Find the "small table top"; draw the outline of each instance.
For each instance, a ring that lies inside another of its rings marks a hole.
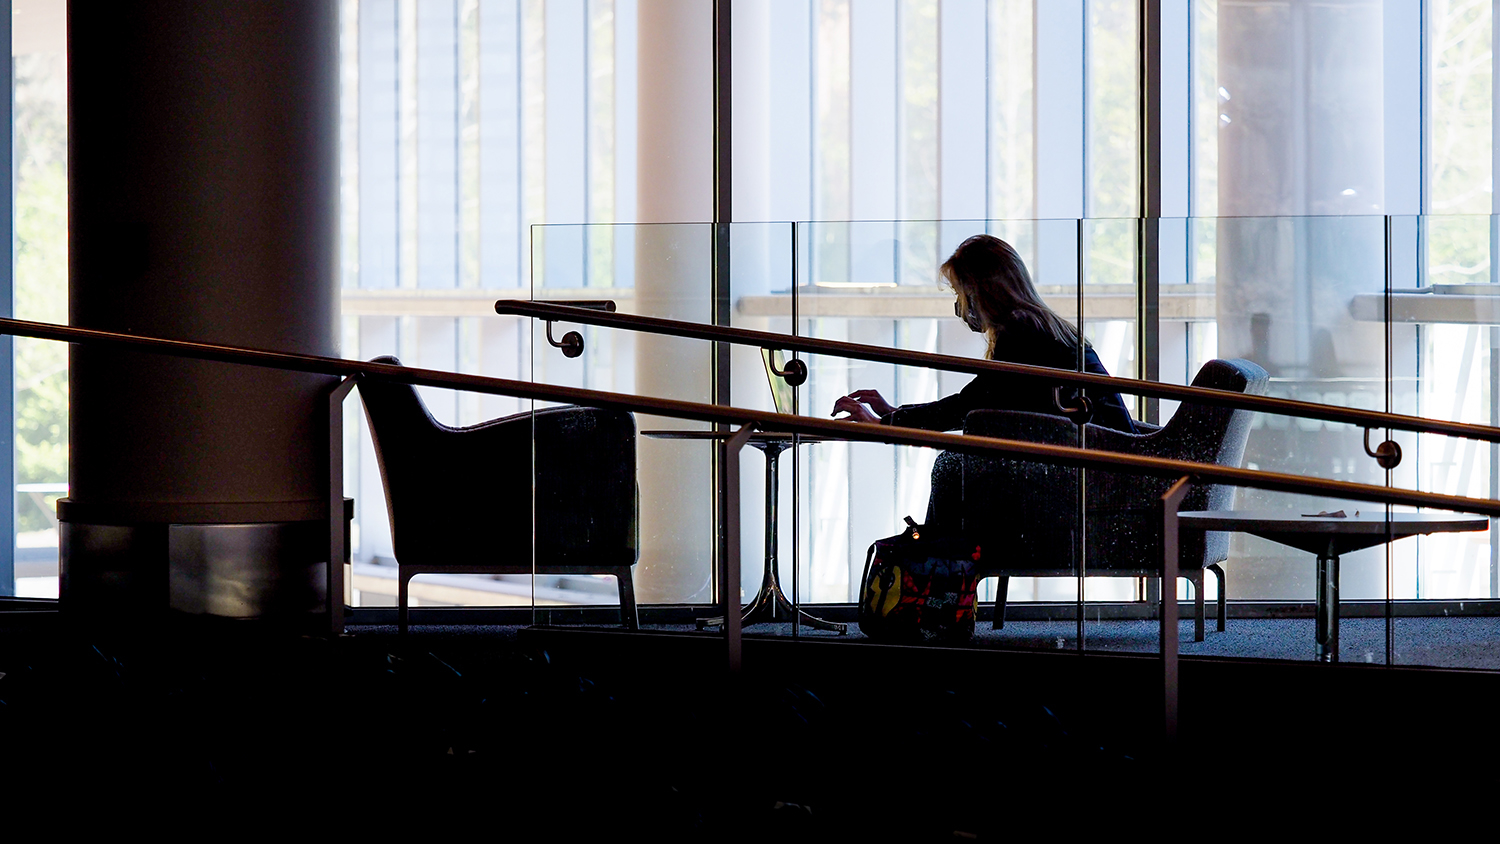
[[[735,435],[735,431],[689,430],[647,430],[639,432],[644,436],[659,439],[704,440],[726,440]],[[750,443],[783,442],[790,445],[794,437],[800,442],[812,442],[845,441],[839,438],[821,435],[755,430],[750,435]]]
[[[1484,531],[1490,526],[1488,517],[1451,513],[1391,513],[1388,522],[1383,506],[1376,506],[1344,517],[1326,516],[1305,516],[1293,511],[1187,511],[1178,514],[1182,526],[1203,530],[1246,532],[1312,553],[1322,554],[1328,552],[1340,554],[1385,543],[1387,538],[1396,539],[1414,535],[1447,532]]]

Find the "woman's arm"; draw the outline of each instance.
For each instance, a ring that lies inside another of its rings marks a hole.
[[[966,387],[964,391],[934,402],[893,407],[876,390],[859,390],[837,399],[830,415],[846,413],[840,420],[893,425],[941,431],[961,429],[964,417],[974,406],[973,391]]]
[[[962,392],[928,403],[905,405],[894,409],[880,418],[881,424],[938,431],[956,430],[962,428],[964,417],[975,407],[967,386]]]

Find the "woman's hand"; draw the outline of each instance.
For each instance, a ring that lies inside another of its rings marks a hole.
[[[849,414],[838,420],[878,424],[881,417],[895,409],[874,390],[859,390],[836,400],[831,416],[841,412]]]
[[[883,416],[887,415],[896,409],[885,400],[877,390],[864,389],[855,391],[845,397],[868,405],[871,411],[878,416]]]

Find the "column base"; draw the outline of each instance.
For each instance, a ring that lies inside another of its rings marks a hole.
[[[60,521],[60,611],[76,618],[91,616],[148,621],[176,613],[232,619],[309,620],[325,615],[328,547],[327,520],[236,524],[185,524],[151,523],[113,525]]]

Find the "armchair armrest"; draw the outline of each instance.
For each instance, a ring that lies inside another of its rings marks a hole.
[[[973,410],[964,419],[963,434],[1062,445],[1077,445],[1077,427],[1070,421],[1060,416],[1023,411],[999,410]]]

